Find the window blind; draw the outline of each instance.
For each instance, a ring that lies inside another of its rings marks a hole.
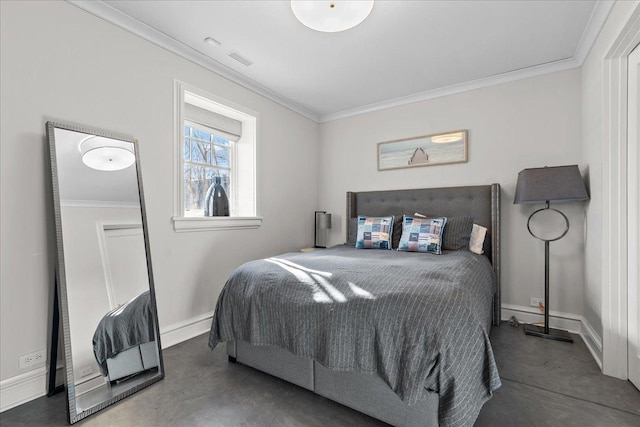
[[[242,134],[242,122],[214,112],[201,108],[191,104],[185,103],[184,119],[186,120],[206,126],[215,130],[218,135],[234,142],[239,140]]]

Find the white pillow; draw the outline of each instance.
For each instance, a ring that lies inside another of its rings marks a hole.
[[[487,228],[481,226],[473,223],[473,228],[471,233],[469,245],[469,250],[474,253],[479,254],[484,254],[483,246],[487,230]]]

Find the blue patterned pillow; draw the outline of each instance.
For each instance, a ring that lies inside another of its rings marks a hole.
[[[426,252],[437,254],[442,254],[442,240],[443,233],[447,219],[446,217],[434,218],[416,218],[405,216],[403,218],[402,236],[398,248],[399,251]]]
[[[358,227],[356,243],[355,247],[361,249],[365,248],[372,249],[391,249],[392,235],[394,216],[384,217],[374,217],[358,216]]]

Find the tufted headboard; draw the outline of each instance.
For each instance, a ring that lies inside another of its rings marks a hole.
[[[356,192],[347,192],[347,242],[354,233],[354,222],[348,220],[359,215],[376,216],[386,216],[393,215],[401,219],[403,214],[412,215],[417,212],[427,215],[442,216],[452,216],[469,215],[474,217],[474,222],[487,228],[487,239],[491,244],[485,247],[486,255],[490,260],[496,273],[497,289],[494,299],[493,316],[493,325],[499,325],[501,304],[500,289],[500,184],[490,185],[441,188]]]

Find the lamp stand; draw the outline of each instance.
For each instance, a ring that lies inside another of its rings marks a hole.
[[[549,207],[549,203],[547,200],[545,207],[534,212],[530,215],[527,225],[529,233],[534,237],[545,242],[545,294],[544,317],[544,327],[530,324],[524,325],[525,334],[548,339],[572,343],[573,339],[569,333],[565,331],[551,328],[549,326],[549,243],[560,239],[566,235],[569,229],[569,220],[561,211]],[[566,225],[565,229],[562,234],[555,238],[551,239],[544,239],[534,234],[530,227],[531,218],[538,213],[549,209],[558,212],[564,218]]]

